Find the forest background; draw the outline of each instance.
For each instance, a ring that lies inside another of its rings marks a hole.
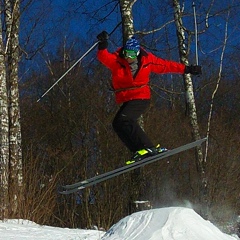
[[[57,1],[52,0],[40,1],[20,1],[20,16],[19,45],[20,53],[18,79],[20,101],[22,145],[22,175],[21,194],[15,199],[16,209],[2,213],[5,218],[19,218],[28,219],[41,224],[69,227],[90,227],[94,225],[107,229],[131,211],[130,205],[135,200],[149,200],[152,207],[159,207],[191,204],[196,211],[201,212],[202,205],[207,204],[208,213],[207,217],[220,225],[237,219],[240,207],[239,170],[240,99],[239,50],[240,35],[239,22],[240,5],[238,1],[196,1],[198,36],[198,58],[204,74],[192,78],[200,132],[202,137],[209,135],[208,146],[204,149],[207,184],[207,203],[199,202],[199,181],[195,150],[191,150],[157,163],[144,167],[138,184],[137,198],[132,173],[123,175],[103,183],[68,196],[59,195],[57,191],[58,185],[72,183],[122,166],[130,154],[116,136],[111,127],[111,122],[118,108],[115,103],[110,83],[111,76],[109,71],[97,61],[95,49],[43,98],[37,102],[38,98],[60,77],[97,41],[96,36],[103,30],[110,32],[115,29],[110,38],[108,50],[112,51],[123,45],[123,34],[121,25],[116,28],[122,20],[119,4],[124,1],[91,1]],[[170,149],[192,141],[192,131],[187,113],[185,87],[181,75],[151,75],[152,100],[150,109],[144,116],[144,129],[155,142]],[[143,47],[162,58],[179,61],[179,49],[174,18],[173,0],[125,1],[132,4],[135,35],[140,41]],[[188,47],[190,64],[196,64],[196,43],[193,38],[195,29],[192,2],[188,1],[178,1],[181,7],[182,19],[190,40]],[[7,1],[2,1],[2,29],[4,37],[4,11]]]

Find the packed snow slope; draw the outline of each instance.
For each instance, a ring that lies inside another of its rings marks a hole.
[[[192,209],[179,207],[173,207],[171,208],[167,208],[157,209],[139,212],[135,213],[130,216],[126,217],[110,228],[108,232],[104,235],[103,240],[172,240],[237,240],[235,238],[223,233],[216,227],[210,222],[205,220],[195,212]]]
[[[73,229],[42,226],[27,220],[14,220],[0,221],[0,240],[101,240],[99,239],[106,240],[234,240],[239,239],[225,234],[208,221],[206,221],[191,209],[176,207],[164,208],[138,212],[126,217],[113,226],[106,233],[101,231],[93,230]]]
[[[19,219],[14,220],[0,221],[0,240],[78,240],[82,239],[87,240],[95,240],[100,239],[105,233],[100,231],[94,230],[72,229],[66,228],[62,228],[46,226],[42,226],[35,223],[31,221]]]

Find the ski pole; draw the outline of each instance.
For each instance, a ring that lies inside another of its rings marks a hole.
[[[90,51],[91,53],[91,50],[95,48],[95,46],[100,42],[98,41],[94,43],[83,55],[61,76],[50,88],[43,93],[37,101],[38,102],[59,82],[76,66]],[[119,22],[116,26],[111,32],[109,35],[109,36],[120,26],[122,22]]]
[[[80,58],[65,72],[51,87],[43,93],[37,101],[38,103],[54,86],[59,82],[75,67],[90,51],[91,53],[91,50],[95,48],[95,46],[100,42],[98,41],[94,43]]]
[[[195,32],[195,44],[196,60],[196,64],[197,66],[199,61],[198,60],[198,31],[197,27],[196,14],[196,8],[195,10],[196,6],[194,1],[192,4],[194,16]]]

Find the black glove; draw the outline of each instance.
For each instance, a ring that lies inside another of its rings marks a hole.
[[[202,70],[201,66],[197,65],[189,65],[191,66],[186,66],[185,69],[185,73],[187,74],[189,73],[193,75],[198,75],[202,74]]]
[[[107,48],[108,46],[108,42],[109,36],[107,32],[106,31],[102,31],[101,33],[97,35],[97,39],[99,40],[98,47],[99,50],[102,50]]]

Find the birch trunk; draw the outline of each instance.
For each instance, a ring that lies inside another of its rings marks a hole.
[[[132,12],[132,8],[134,4],[137,0],[121,0],[119,1],[120,5],[120,8],[122,20],[122,26],[123,40],[123,44],[125,44],[128,39],[134,35],[134,29]]]
[[[138,0],[119,0],[120,6],[122,21],[123,45],[124,45],[128,39],[134,35],[134,23],[132,14],[132,10],[134,3]],[[144,192],[145,184],[144,186],[145,181],[143,172],[139,169],[132,172],[131,176],[132,180],[131,181],[131,190],[129,202],[129,206],[132,206],[133,202],[137,200],[143,200],[145,196],[144,195],[145,190]],[[143,116],[141,116],[139,120],[140,127],[141,126],[144,130],[144,123]],[[132,211],[131,209],[133,208],[129,207],[130,212]]]
[[[197,113],[195,101],[194,92],[191,75],[186,73],[184,76],[184,81],[186,96],[187,112],[191,123],[193,139],[196,140],[201,139],[200,134],[197,116]],[[182,14],[179,2],[179,0],[173,0],[174,13],[174,17],[177,30],[177,33],[179,52],[181,62],[185,64],[185,65],[189,65],[188,58],[188,52],[186,46],[186,39],[183,25],[182,18],[181,19]],[[203,157],[202,148],[198,146],[196,153],[196,163],[197,169],[199,176],[199,192],[198,190],[199,201],[203,204],[205,208],[202,213],[203,216],[207,217],[207,208],[208,204],[207,195],[207,181],[205,169],[205,162],[203,161]],[[187,44],[190,45],[190,43]]]
[[[20,16],[19,5],[19,0],[11,1],[13,0],[5,0],[6,16],[6,23],[7,43],[6,47],[7,59],[7,75],[9,107],[8,111],[9,117],[9,166],[10,164],[9,173],[9,189],[11,210],[12,214],[16,215],[17,207],[17,201],[20,196],[20,187],[22,184],[22,162],[21,139],[20,114],[19,101],[18,78],[19,46],[19,20]]]
[[[6,74],[5,59],[3,42],[2,27],[1,17],[0,19],[0,205],[0,218],[5,219],[8,215],[8,179],[9,171],[8,173],[9,165],[9,133],[8,104],[7,92],[6,79]],[[1,4],[0,6],[0,12],[1,10]]]

